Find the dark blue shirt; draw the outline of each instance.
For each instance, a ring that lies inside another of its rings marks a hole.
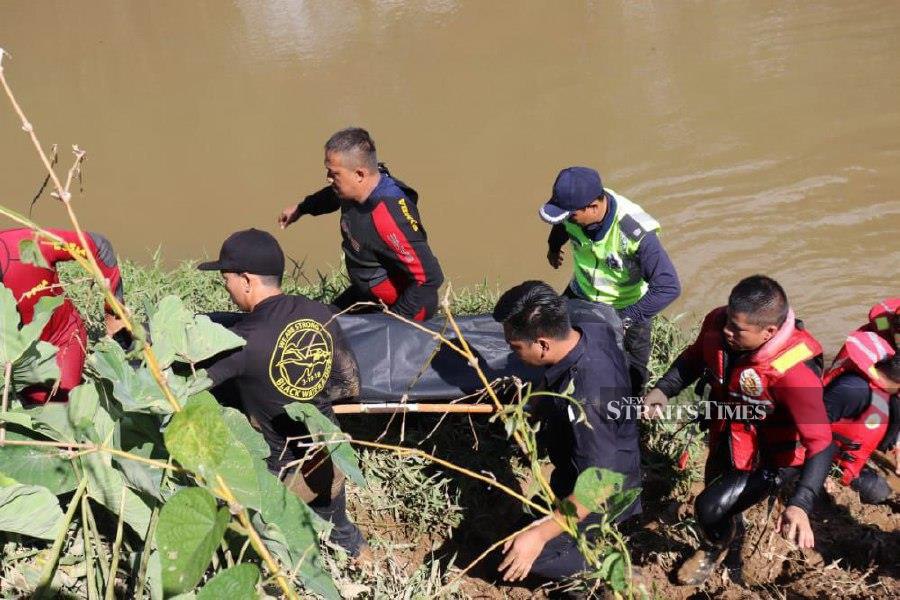
[[[569,395],[578,401],[584,411],[584,420],[579,421],[580,411],[565,399],[549,396],[538,396],[532,399],[528,410],[540,421],[539,439],[555,468],[551,477],[551,488],[560,499],[572,494],[579,474],[589,467],[605,468],[625,475],[625,488],[640,487],[640,460],[638,423],[634,415],[629,415],[624,406],[631,389],[626,359],[616,344],[614,332],[608,324],[590,323],[579,327],[581,338],[574,348],[559,362],[546,369],[540,390]],[[641,511],[640,499],[620,517],[621,521]]]

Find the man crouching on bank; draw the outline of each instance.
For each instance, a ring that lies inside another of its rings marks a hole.
[[[739,560],[742,527],[736,518],[745,510],[776,492],[786,479],[798,479],[791,496],[778,521],[783,536],[803,548],[813,548],[814,538],[808,515],[830,469],[834,446],[823,400],[821,346],[794,316],[782,287],[775,280],[759,274],[741,280],[730,292],[727,306],[716,308],[706,316],[696,341],[685,349],[644,400],[654,411],[701,377],[710,388],[709,400],[716,404],[709,425],[709,449],[705,473],[706,487],[695,500],[695,515],[705,539],[700,549],[681,566],[676,577],[682,585],[701,585],[725,558],[730,547]],[[755,411],[742,411],[748,418],[735,418],[735,412],[717,409],[746,405],[764,408],[760,415]],[[740,565],[732,566],[731,580],[740,580]]]
[[[625,410],[615,410],[629,395],[630,383],[627,363],[610,326],[603,323],[593,323],[573,328],[570,322],[566,298],[559,296],[547,283],[528,281],[505,292],[496,305],[493,315],[503,326],[506,339],[511,349],[527,365],[547,367],[538,391],[562,394],[574,399],[582,406],[585,418],[580,418],[579,410],[566,399],[551,395],[538,395],[532,398],[527,412],[539,423],[538,441],[547,451],[554,468],[550,480],[551,489],[559,500],[566,499],[576,507],[580,531],[600,521],[600,515],[590,512],[576,500],[573,492],[578,475],[590,467],[605,468],[625,475],[624,489],[639,487],[640,483],[639,434],[637,420],[625,418]],[[566,534],[554,518],[545,517],[507,543],[504,548],[505,556],[499,567],[505,581],[518,581],[531,574],[550,579],[561,579],[585,570],[587,565],[573,538]],[[622,521],[641,512],[638,498],[617,520]],[[557,511],[556,517],[563,522],[563,514]]]

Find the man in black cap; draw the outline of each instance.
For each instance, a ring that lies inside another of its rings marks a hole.
[[[321,517],[332,522],[331,540],[355,557],[368,553],[368,547],[360,531],[347,517],[344,475],[336,469],[324,449],[295,469],[288,470],[286,465],[304,458],[306,452],[287,439],[310,435],[305,426],[289,417],[283,408],[292,401],[313,402],[320,412],[336,423],[330,401],[358,394],[358,367],[330,310],[323,304],[299,295],[285,295],[280,288],[285,264],[284,255],[276,239],[267,232],[250,229],[231,234],[222,246],[218,260],[199,264],[198,269],[220,271],[232,301],[248,315],[229,328],[248,342],[244,347],[219,356],[207,370],[219,401],[236,400],[254,427],[261,431],[271,451],[267,461],[270,471],[283,478],[287,487],[305,502]]]
[[[548,240],[548,260],[553,268],[559,268],[563,263],[565,241],[572,242],[574,274],[565,295],[612,306],[621,319],[624,330],[624,344],[629,363],[633,395],[641,395],[649,375],[648,364],[651,348],[651,319],[680,295],[680,284],[674,267],[658,238],[659,223],[634,202],[610,189],[604,188],[598,171],[585,167],[569,167],[560,172],[555,180],[551,199],[540,207],[539,214],[542,220],[553,225]]]

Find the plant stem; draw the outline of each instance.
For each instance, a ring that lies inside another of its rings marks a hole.
[[[89,499],[86,500],[86,510],[88,521],[90,536],[95,540],[97,552],[97,562],[99,563],[102,577],[101,583],[108,579],[108,563],[105,546],[99,532],[93,512],[90,506]]]
[[[61,523],[59,531],[50,549],[50,555],[41,572],[40,577],[36,586],[34,598],[42,598],[49,589],[56,570],[60,554],[67,535],[68,530],[76,511],[80,505],[80,500],[86,489],[88,482],[88,478],[84,475],[80,481]]]
[[[237,513],[238,519],[247,532],[250,541],[254,549],[262,559],[284,593],[291,600],[299,600],[299,596],[290,584],[276,561],[264,544],[258,533],[252,525],[246,509],[242,507]],[[237,500],[221,476],[216,474],[216,481],[223,499],[231,505],[238,505]]]
[[[4,370],[4,384],[2,396],[2,412],[5,417],[8,407],[8,397],[11,381],[12,363],[10,362],[6,362]],[[5,441],[6,435],[6,422],[1,420],[0,421],[0,446],[2,446]]]
[[[88,596],[88,600],[97,600],[98,595],[97,588],[96,574],[94,570],[94,559],[92,541],[89,531],[89,526],[87,502],[87,497],[85,494],[81,499],[82,529],[85,555]]]
[[[123,489],[120,502],[119,510],[119,516],[115,538],[112,551],[112,556],[105,596],[105,600],[115,600],[115,587],[116,575],[120,558],[120,550],[122,542],[123,533],[124,515],[125,494]]]
[[[141,559],[137,575],[137,588],[134,597],[137,600],[142,600],[143,591],[147,576],[147,572],[149,564],[149,559],[151,552],[156,529],[159,517],[159,506],[157,503],[152,510],[147,532],[144,541],[144,547],[141,555]]]

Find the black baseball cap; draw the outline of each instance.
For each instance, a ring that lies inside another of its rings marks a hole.
[[[601,178],[596,170],[586,167],[571,167],[561,170],[554,183],[551,199],[540,207],[539,214],[543,221],[553,224],[559,223],[567,219],[572,211],[584,208],[605,194]]]
[[[267,232],[252,228],[234,233],[223,242],[217,261],[204,262],[198,265],[199,270],[216,270],[224,272],[247,273],[258,275],[266,275],[283,276],[285,265],[284,253],[274,236]]]

